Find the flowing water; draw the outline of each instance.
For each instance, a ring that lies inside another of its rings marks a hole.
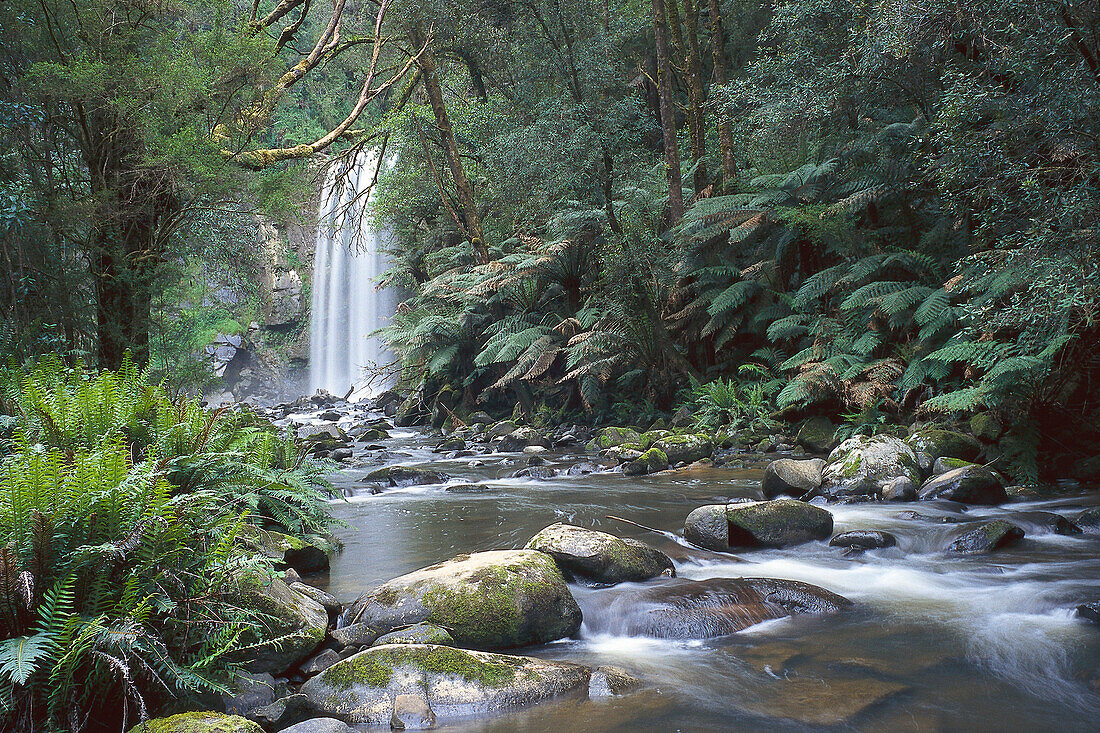
[[[492,719],[447,726],[446,731],[741,731],[764,730],[957,731],[1029,730],[1080,731],[1100,729],[1100,630],[1073,616],[1075,604],[1100,597],[1100,535],[1055,535],[1026,513],[1042,510],[1069,516],[1100,501],[1095,494],[964,512],[935,505],[829,505],[838,531],[861,528],[887,529],[898,537],[898,546],[848,558],[822,541],[783,550],[748,551],[736,556],[699,550],[682,542],[683,519],[693,507],[737,497],[756,497],[765,459],[746,455],[730,466],[629,479],[615,472],[541,480],[505,478],[523,465],[522,454],[495,454],[447,461],[430,452],[431,439],[416,431],[398,429],[386,443],[392,453],[362,453],[373,465],[338,474],[335,481],[351,493],[363,490],[356,480],[382,462],[433,467],[454,476],[452,483],[483,483],[482,493],[454,493],[441,486],[394,489],[377,496],[358,493],[335,506],[345,547],[333,563],[326,587],[345,603],[379,582],[467,551],[522,547],[535,532],[554,521],[570,522],[648,541],[674,558],[677,575],[687,578],[766,576],[807,581],[849,597],[856,607],[839,615],[771,620],[724,638],[669,641],[630,635],[632,584],[602,589],[572,587],[585,616],[580,636],[519,653],[596,665],[614,664],[645,680],[645,690],[623,697],[588,700],[564,699]],[[1007,514],[1028,532],[1020,545],[986,556],[950,557],[941,550],[962,528],[952,521]],[[562,468],[583,457],[554,455],[550,463]],[[899,518],[906,509],[917,509],[926,519]],[[659,531],[646,531],[608,516],[631,520]]]
[[[380,378],[371,378],[369,371],[387,365],[392,359],[380,339],[368,335],[388,323],[394,312],[397,296],[390,290],[377,291],[375,279],[388,268],[384,251],[387,233],[375,230],[366,212],[378,163],[378,151],[364,150],[353,158],[336,160],[329,168],[321,196],[315,252],[310,331],[310,390],[323,389],[342,396],[354,387],[358,396],[370,396],[387,387]]]

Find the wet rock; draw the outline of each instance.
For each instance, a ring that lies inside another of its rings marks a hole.
[[[230,600],[243,608],[257,612],[256,629],[249,631],[243,640],[245,644],[234,653],[233,658],[243,663],[247,671],[277,674],[293,666],[310,655],[324,638],[328,624],[328,614],[323,606],[312,599],[293,590],[282,579],[266,577],[256,571],[242,573],[237,577],[234,588],[229,594]]]
[[[305,425],[298,428],[296,433],[298,440],[307,443],[342,444],[348,443],[349,439],[346,433],[340,428],[333,424],[324,424],[320,425]]]
[[[530,478],[540,480],[544,480],[554,478],[557,474],[556,470],[550,467],[544,466],[530,466],[517,471],[512,474],[512,478]]]
[[[332,649],[325,649],[302,664],[299,669],[301,673],[307,676],[312,676],[328,668],[340,660],[340,656],[338,652]]]
[[[288,584],[291,589],[310,598],[323,606],[330,616],[337,615],[342,611],[342,607],[339,601],[335,597],[328,593],[312,586],[299,582],[292,582],[288,580]]]
[[[286,728],[306,719],[312,714],[308,707],[308,702],[306,696],[299,694],[282,697],[267,705],[255,709],[247,714],[248,719],[258,723],[266,729],[281,731]]]
[[[482,484],[459,483],[461,484],[448,484],[444,490],[450,493],[469,494],[473,494],[484,493],[491,490],[490,486]]]
[[[1003,482],[998,474],[985,467],[977,465],[970,465],[954,469],[930,479],[922,485],[918,493],[919,499],[924,500],[940,499],[954,501],[966,504],[989,505],[1004,503],[1008,499]]]
[[[901,476],[893,479],[887,483],[882,492],[882,497],[884,501],[897,502],[903,502],[914,501],[917,499],[918,489],[917,485],[907,476]]]
[[[460,438],[450,438],[439,443],[434,450],[437,452],[444,453],[454,451],[461,451],[466,449],[467,447],[466,441]]]
[[[608,533],[561,523],[544,528],[531,539],[525,548],[549,554],[567,576],[577,577],[603,584],[615,584],[623,582],[646,580],[655,577],[674,574],[673,562],[667,555],[637,540],[619,538]]]
[[[329,568],[329,558],[325,549],[301,539],[272,530],[265,530],[245,524],[238,529],[238,537],[243,544],[263,554],[267,557],[277,561],[277,565],[291,568],[301,574],[310,574],[324,571]]]
[[[445,646],[454,646],[454,640],[446,629],[427,623],[420,623],[382,635],[374,642],[373,646],[379,646],[385,644],[429,644]]]
[[[486,431],[485,440],[490,442],[497,438],[504,437],[514,432],[517,428],[514,422],[506,420],[493,425]]]
[[[540,446],[544,448],[550,448],[552,444],[545,436],[532,428],[528,427],[521,427],[504,437],[499,446],[499,450],[505,452],[514,452],[521,451],[530,446]]]
[[[617,427],[602,427],[586,447],[590,450],[599,451],[618,446],[629,445],[637,446],[642,444],[642,435],[631,428]]]
[[[712,456],[714,449],[713,441],[707,435],[696,434],[692,435],[672,435],[659,439],[650,446],[657,449],[666,455],[669,466],[681,463],[690,463]]]
[[[236,715],[228,715],[212,712],[189,712],[175,715],[169,717],[149,720],[130,729],[128,733],[264,733],[263,729],[256,723]]]
[[[796,676],[775,681],[773,694],[741,702],[745,709],[767,717],[798,722],[815,730],[853,727],[853,723],[862,719],[863,714],[884,705],[889,705],[889,700],[903,695],[911,689],[898,682],[867,677],[849,678],[832,676],[825,680]],[[912,720],[908,715],[905,723],[912,725]]]
[[[334,410],[326,410],[318,415],[319,419],[324,421],[335,422],[339,421],[343,416],[343,414]]]
[[[1052,512],[1035,511],[1014,514],[1013,518],[1017,521],[1033,524],[1042,529],[1048,530],[1056,534],[1070,536],[1083,534],[1082,528],[1075,523],[1060,515]]]
[[[392,730],[421,730],[434,727],[437,719],[426,698],[422,693],[395,695],[390,724]]]
[[[944,457],[956,458],[971,462],[977,458],[981,450],[981,444],[971,436],[959,432],[934,428],[924,428],[915,432],[906,439],[906,443],[915,451],[927,453],[934,459]]]
[[[897,477],[906,477],[918,485],[921,479],[916,453],[904,442],[895,437],[886,435],[870,436],[859,435],[845,440],[832,451],[823,472],[822,493],[829,498],[861,497],[870,498],[881,496],[885,488]]]
[[[333,718],[315,718],[309,720],[303,721],[280,731],[280,733],[356,733],[355,729],[352,728],[343,722]]]
[[[825,589],[802,582],[767,578],[716,578],[699,581],[676,578],[617,594],[600,617],[588,620],[594,632],[660,638],[701,639],[728,635],[764,621],[799,614],[824,614],[836,612],[851,605],[850,601]]]
[[[372,483],[392,487],[402,487],[416,485],[429,485],[445,483],[450,477],[441,472],[432,470],[403,466],[392,466],[378,469],[371,472],[361,479],[361,483]]]
[[[950,552],[965,554],[974,554],[991,552],[1014,544],[1023,538],[1025,534],[1023,529],[1004,520],[993,520],[982,524],[966,532],[954,540],[949,547]]]
[[[245,715],[255,709],[274,702],[276,685],[274,677],[268,673],[256,674],[243,673],[236,676],[228,685],[230,692],[222,694],[223,711],[231,715]]]
[[[822,482],[822,472],[826,463],[823,459],[800,460],[785,458],[770,463],[765,470],[762,482],[762,490],[765,497],[770,499],[782,495],[798,498],[820,487]]]
[[[604,468],[596,464],[589,461],[583,461],[570,466],[566,473],[571,476],[586,475],[603,471]]]
[[[1080,617],[1095,624],[1100,624],[1100,601],[1095,601],[1079,605],[1076,607],[1076,614]]]
[[[861,550],[875,549],[895,546],[897,542],[895,536],[888,532],[876,530],[852,530],[835,535],[829,542],[829,546]]]
[[[527,466],[543,466],[548,464],[548,461],[540,455],[530,455],[530,457],[526,459]]]
[[[530,445],[522,449],[523,453],[528,456],[537,457],[538,455],[547,451],[546,447],[542,445]]]
[[[471,414],[468,423],[472,425],[480,425],[492,423],[493,419],[488,413],[481,411]]]
[[[717,551],[727,551],[732,547],[784,547],[827,538],[832,534],[833,518],[829,512],[819,507],[792,499],[777,499],[768,501],[748,502],[704,506],[693,510],[685,521],[684,538],[697,546]]]
[[[836,445],[835,434],[836,429],[831,420],[823,416],[815,416],[807,420],[800,428],[796,436],[796,442],[811,452],[816,453],[828,453]]]
[[[427,621],[448,629],[457,644],[484,649],[502,649],[546,642],[573,635],[580,627],[581,612],[556,564],[547,554],[531,550],[481,552],[458,557],[391,580],[362,595],[345,614],[346,623],[365,623],[377,629],[392,623],[383,633],[399,627],[392,620],[400,616],[405,625]]]
[[[337,448],[330,453],[329,458],[335,461],[343,461],[352,458],[354,454],[350,448]]]
[[[931,468],[931,475],[935,477],[955,469],[968,467],[974,464],[964,460],[956,458],[944,457],[940,457],[935,459]]]
[[[1091,533],[1100,532],[1100,507],[1094,507],[1083,511],[1074,518],[1074,523],[1085,531]]]
[[[386,623],[378,623],[374,625],[367,623],[353,623],[333,629],[328,636],[339,651],[348,648],[370,647],[382,633],[386,633],[396,626],[402,626],[404,619],[395,618]],[[416,614],[409,614],[411,619]]]
[[[631,476],[646,475],[660,471],[665,470],[669,467],[669,460],[666,454],[658,448],[654,447],[649,449],[633,460],[628,462],[623,465],[623,471],[624,475]]]
[[[589,685],[589,698],[595,698],[608,697],[625,695],[636,690],[642,686],[642,681],[616,666],[602,665],[592,670]]]
[[[587,689],[590,671],[580,665],[429,645],[385,645],[363,651],[335,665],[303,684],[302,691],[317,710],[355,724],[389,725],[396,714],[405,725],[410,724],[400,716],[411,709],[407,700],[395,706],[397,697],[408,695],[421,699],[440,723],[468,716],[474,711],[483,716],[533,704],[573,691]]]

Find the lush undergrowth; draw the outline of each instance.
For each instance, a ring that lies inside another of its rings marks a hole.
[[[265,566],[236,542],[241,524],[249,523],[307,536],[323,536],[330,521],[325,502],[331,491],[322,476],[325,466],[304,458],[293,442],[246,412],[208,412],[194,399],[173,400],[129,362],[118,372],[90,372],[47,357],[31,369],[7,371],[3,410],[8,428],[0,474],[0,638],[0,728],[7,730],[116,730],[177,696],[214,689],[238,638],[257,620],[248,610],[236,607],[226,594],[234,574],[249,566]]]

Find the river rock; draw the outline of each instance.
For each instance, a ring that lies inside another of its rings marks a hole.
[[[509,420],[505,420],[494,424],[486,430],[485,436],[485,440],[490,442],[497,438],[504,437],[510,434],[516,430],[518,426],[513,422]]]
[[[373,470],[360,481],[364,483],[372,483],[392,487],[401,487],[417,485],[425,485],[442,484],[449,480],[449,476],[439,471],[403,466],[391,466]]]
[[[457,644],[481,649],[503,649],[546,642],[573,635],[580,627],[581,611],[566,585],[563,575],[549,555],[533,550],[483,552],[460,556],[391,580],[360,596],[345,614],[345,623],[365,623],[385,633],[399,627],[393,620],[400,618],[405,625],[426,621],[448,629]]]
[[[654,447],[649,449],[633,460],[628,462],[623,465],[623,474],[629,476],[646,475],[660,471],[665,470],[669,467],[669,460],[666,454],[658,448]]]
[[[441,722],[477,715],[484,716],[538,703],[558,695],[588,688],[589,671],[580,665],[430,645],[385,645],[366,650],[339,663],[306,682],[301,690],[317,710],[355,724],[390,725],[397,712],[410,710],[410,701],[403,700],[399,710],[395,710],[395,698],[409,694],[423,701],[423,707]]]
[[[661,638],[700,639],[728,635],[764,621],[799,614],[819,614],[832,613],[852,605],[850,601],[825,589],[798,581],[764,578],[714,578],[700,581],[675,578],[617,594],[600,617],[592,620],[594,632]]]
[[[255,612],[257,630],[249,632],[251,638],[246,638],[246,644],[232,656],[243,663],[248,671],[278,674],[309,656],[324,639],[328,623],[328,614],[324,607],[312,599],[293,590],[281,579],[266,577],[256,572],[245,572],[237,578],[234,589],[229,593],[230,600],[241,607]]]
[[[290,582],[289,587],[293,590],[312,599],[323,606],[330,615],[329,617],[338,616],[342,610],[342,606],[338,600],[333,595],[312,586],[299,582]]]
[[[1100,507],[1094,507],[1080,512],[1074,519],[1074,523],[1085,531],[1091,533],[1100,532]]]
[[[1095,624],[1100,624],[1100,601],[1093,601],[1093,602],[1082,604],[1077,606],[1076,611],[1077,615],[1082,618]]]
[[[406,614],[407,618],[395,615],[387,619],[385,623],[376,621],[374,625],[367,623],[353,623],[333,629],[329,635],[332,642],[339,651],[340,649],[370,647],[382,633],[387,633],[394,628],[401,627],[408,625],[410,620],[414,620],[419,614],[410,612]]]
[[[836,444],[835,435],[836,428],[829,418],[822,416],[815,416],[807,420],[800,428],[796,436],[796,442],[812,453],[829,453]]]
[[[340,720],[325,717],[327,718],[316,718],[300,722],[288,728],[281,730],[280,733],[356,733],[355,729],[352,728]]]
[[[918,498],[922,500],[943,499],[967,504],[992,505],[1006,502],[1008,498],[1002,481],[998,474],[985,467],[973,464],[954,469],[930,479],[922,485],[918,493]]]
[[[228,692],[222,693],[223,710],[229,715],[246,715],[251,711],[274,702],[276,686],[275,679],[271,674],[263,673],[258,674],[242,673],[235,676],[228,684]]]
[[[888,532],[876,530],[852,530],[835,535],[829,542],[829,546],[840,547],[858,550],[863,550],[892,547],[897,544],[896,537]]]
[[[340,655],[336,650],[330,649],[325,649],[299,666],[299,671],[306,676],[311,676],[316,674],[331,666],[338,661],[340,661]]]
[[[916,452],[925,452],[934,459],[944,457],[955,458],[973,462],[978,456],[982,447],[979,441],[968,435],[954,431],[932,428],[924,428],[915,432],[906,439],[906,443]]]
[[[732,547],[784,547],[827,538],[832,534],[833,520],[831,513],[817,506],[791,499],[777,499],[768,501],[734,503],[723,505],[710,505],[697,508],[690,513],[685,522],[684,538],[697,546],[717,551],[727,551]]]
[[[1056,513],[1044,511],[1033,511],[1029,512],[1015,513],[1012,517],[1017,521],[1033,524],[1042,529],[1048,530],[1056,534],[1070,536],[1083,534],[1082,528],[1068,519]]]
[[[772,462],[766,467],[762,482],[762,490],[765,497],[770,499],[782,495],[792,496],[798,498],[819,488],[822,482],[822,472],[826,462],[821,459],[799,460],[784,458]]]
[[[128,733],[264,733],[263,729],[256,723],[236,715],[228,715],[212,712],[187,712],[163,718],[149,720],[130,729]]]
[[[642,442],[641,434],[630,428],[609,426],[600,429],[589,443],[586,448],[594,452],[625,445],[640,446]]]
[[[980,412],[973,415],[970,419],[968,425],[971,432],[977,438],[986,443],[995,443],[1002,433],[1003,428],[995,416],[989,412]]]
[[[918,486],[907,476],[899,476],[889,481],[883,489],[882,494],[883,501],[896,502],[905,502],[917,500]]]
[[[499,450],[505,452],[513,452],[522,451],[526,448],[532,446],[540,446],[547,449],[552,447],[552,443],[542,434],[533,428],[527,427],[520,427],[504,437],[499,446]]]
[[[487,413],[483,411],[478,411],[470,415],[468,422],[471,425],[483,425],[492,423],[492,417]]]
[[[899,477],[906,477],[916,484],[920,483],[921,477],[916,454],[911,447],[896,437],[886,435],[870,436],[859,435],[845,440],[832,451],[823,472],[822,493],[831,498],[861,497],[870,498],[881,496],[890,482]]]
[[[604,467],[596,464],[590,461],[582,461],[572,465],[566,472],[568,476],[573,476],[586,475],[603,471]]]
[[[961,535],[950,544],[949,550],[956,553],[971,554],[990,552],[1014,544],[1023,538],[1025,534],[1023,529],[1004,520],[995,520],[985,522]]]
[[[246,716],[251,720],[258,723],[267,730],[274,730],[281,731],[289,726],[304,720],[312,714],[309,708],[307,698],[299,693],[282,697],[269,704],[250,711]]]
[[[238,538],[246,545],[260,552],[284,566],[292,568],[300,574],[309,574],[321,572],[329,569],[329,558],[325,549],[296,537],[271,530],[264,530],[244,523],[238,530]]]
[[[605,584],[645,580],[662,575],[674,575],[673,562],[667,555],[637,540],[620,538],[604,532],[561,523],[544,528],[531,539],[525,548],[542,552],[551,556],[566,575]]]
[[[589,685],[589,698],[599,698],[625,695],[636,690],[642,686],[642,681],[618,667],[607,665],[602,665],[592,670]]]
[[[446,629],[427,623],[419,623],[382,635],[374,642],[373,646],[378,646],[386,644],[430,644],[444,646],[454,646],[454,641],[451,635]]]
[[[934,459],[930,472],[932,476],[938,476],[955,469],[968,467],[975,464],[961,459],[948,457],[941,457]]]
[[[713,455],[714,447],[712,439],[708,436],[700,434],[690,434],[688,435],[671,435],[662,438],[653,443],[651,447],[659,450],[666,455],[669,466],[681,463],[691,463]]]
[[[525,467],[511,474],[513,478],[528,478],[540,480],[545,480],[553,478],[557,475],[557,471],[551,467],[539,465]]]

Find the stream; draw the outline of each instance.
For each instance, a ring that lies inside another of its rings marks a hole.
[[[327,575],[312,581],[347,603],[378,583],[462,553],[522,547],[540,528],[562,521],[642,540],[669,554],[683,578],[762,576],[807,581],[850,598],[856,609],[833,616],[787,618],[758,624],[734,635],[706,640],[661,640],[630,635],[632,583],[609,588],[571,587],[585,617],[579,636],[517,653],[590,665],[613,664],[644,680],[645,688],[630,695],[589,700],[566,698],[498,717],[440,726],[455,731],[819,730],[825,728],[866,731],[1096,730],[1100,706],[1100,629],[1074,616],[1075,605],[1100,597],[1100,534],[1058,535],[1028,513],[1042,510],[1069,516],[1100,502],[1100,495],[1076,492],[1051,500],[960,510],[931,503],[828,505],[838,531],[881,528],[896,535],[899,545],[850,557],[821,541],[786,549],[724,554],[694,548],[682,541],[683,520],[694,507],[738,497],[758,498],[760,479],[770,457],[746,454],[723,466],[629,478],[614,472],[536,480],[507,477],[526,464],[525,455],[497,453],[448,460],[431,451],[438,438],[416,430],[398,428],[383,442],[386,451],[355,449],[360,466],[336,473],[331,480],[351,496],[332,505],[344,546]],[[990,555],[954,556],[942,552],[964,519],[1006,516],[1028,532],[1024,542]],[[446,486],[417,486],[371,495],[359,481],[370,469],[393,464],[427,467],[449,474],[452,484],[478,484],[478,490],[448,491]],[[560,470],[592,456],[557,451],[543,455]],[[923,518],[898,517],[904,510],[918,510]],[[645,530],[611,516],[659,530]]]

